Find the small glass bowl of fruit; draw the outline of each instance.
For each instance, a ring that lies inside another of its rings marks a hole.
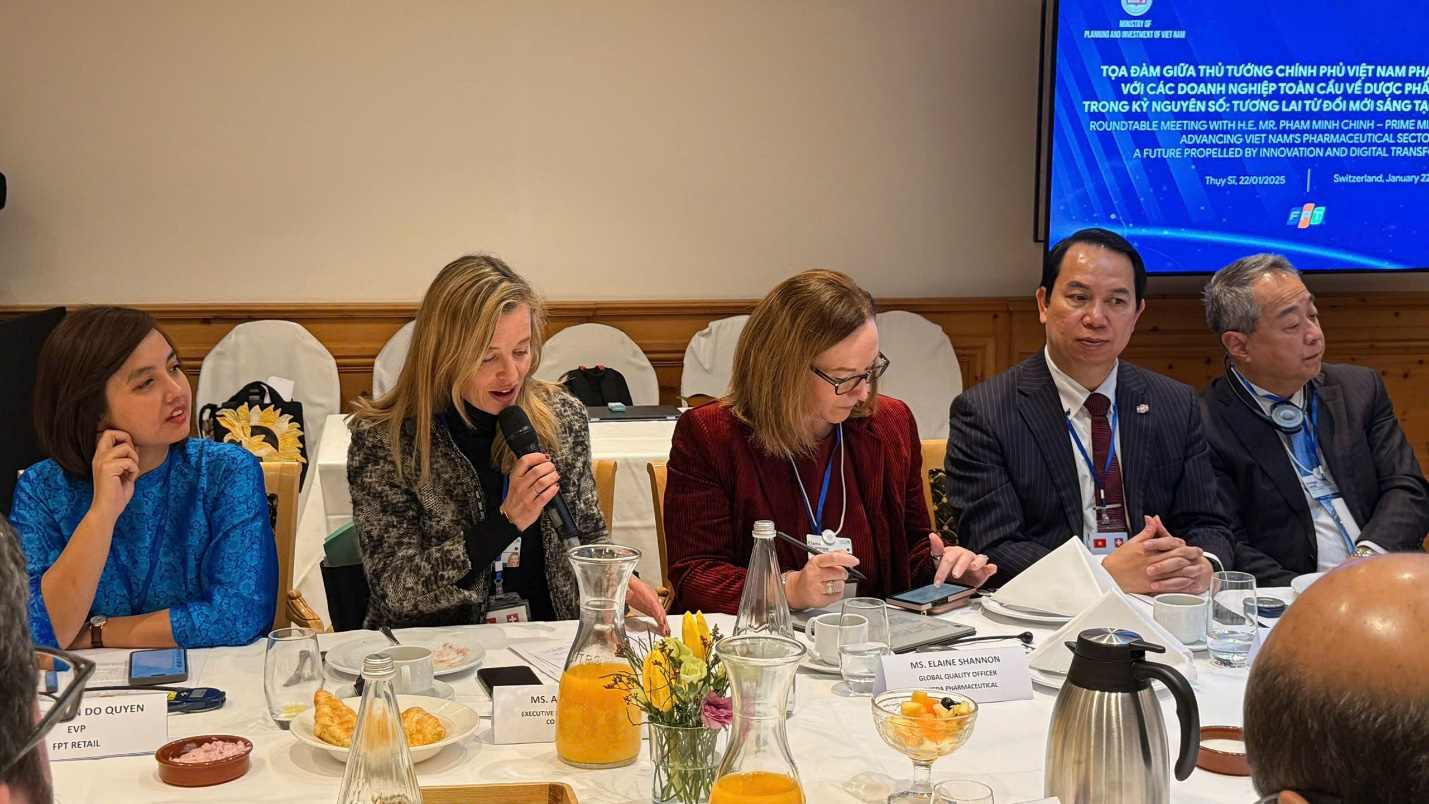
[[[970,698],[954,693],[899,688],[882,693],[871,699],[875,723],[882,738],[891,747],[909,757],[914,762],[914,781],[911,787],[888,797],[888,802],[932,801],[933,793],[930,778],[933,761],[957,750],[970,738],[979,708]]]

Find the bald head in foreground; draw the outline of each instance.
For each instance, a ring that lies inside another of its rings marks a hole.
[[[1267,639],[1252,668],[1245,697],[1245,738],[1255,787],[1269,802],[1296,804],[1429,802],[1429,554],[1395,554],[1359,560],[1330,572],[1299,597]]]

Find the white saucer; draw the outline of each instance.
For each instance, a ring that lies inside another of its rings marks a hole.
[[[449,700],[454,699],[454,689],[451,685],[439,680],[434,679],[433,688],[425,693],[421,693],[419,697],[431,697]],[[347,684],[333,690],[332,694],[340,699],[355,698],[362,697],[356,692],[354,684]],[[399,693],[400,696],[406,693]]]
[[[1194,653],[1204,653],[1208,651],[1208,645],[1207,640],[1203,639],[1193,643],[1179,643],[1185,648]]]
[[[979,599],[984,611],[1002,617],[1026,623],[1053,626],[1063,625],[1071,621],[1074,617],[1048,613],[1043,615],[1007,606],[996,600],[995,596],[984,596]]]
[[[801,667],[808,669],[814,672],[823,674],[840,675],[841,671],[838,665],[831,665],[824,662],[811,650],[801,662]]]
[[[405,635],[403,645],[425,647],[432,651],[435,657],[447,644],[466,652],[453,661],[433,664],[434,674],[440,676],[458,673],[480,665],[487,653],[486,648],[474,640],[452,637],[444,639],[432,638],[412,638]],[[374,634],[347,641],[327,652],[326,665],[334,670],[353,676],[360,675],[364,659],[368,654],[380,652],[391,644],[382,634]]]
[[[1291,586],[1297,594],[1297,596],[1304,593],[1308,587],[1326,574],[1325,572],[1317,572],[1295,577],[1291,582]]]

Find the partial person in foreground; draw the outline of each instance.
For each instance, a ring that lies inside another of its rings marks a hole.
[[[563,495],[583,544],[610,541],[600,510],[591,465],[589,424],[586,408],[561,386],[534,379],[545,336],[545,305],[530,284],[496,256],[462,256],[442,269],[427,291],[417,314],[407,357],[393,390],[379,399],[363,401],[349,421],[352,435],[347,466],[357,532],[372,594],[366,619],[368,628],[480,624],[494,608],[518,609],[523,603],[531,620],[574,619],[580,610],[576,582],[562,536],[542,511],[558,492]],[[498,414],[515,405],[526,413],[546,452],[515,456],[498,427]],[[626,602],[665,628],[666,614],[653,588],[633,577]]]
[[[1244,702],[1245,740],[1254,785],[1265,801],[1281,804],[1421,804],[1429,800],[1429,647],[1424,635],[1429,616],[1429,556],[1421,553],[1371,557],[1331,571],[1301,594],[1273,629],[1251,667]]]
[[[1219,507],[1194,390],[1183,384],[1119,359],[1145,306],[1146,273],[1140,255],[1124,238],[1107,230],[1087,228],[1054,245],[1046,257],[1036,298],[1047,347],[1015,367],[959,395],[952,403],[946,460],[948,497],[964,544],[997,562],[1003,580],[1016,576],[1069,539],[1081,539],[1127,593],[1203,592],[1213,571],[1207,552],[1229,569],[1232,562],[1230,533]]]
[[[123,307],[89,307],[70,313],[49,336],[40,355],[36,383],[35,422],[40,444],[50,458],[27,469],[18,482],[11,517],[27,556],[30,597],[30,623],[36,644],[59,647],[201,647],[246,645],[269,631],[276,611],[278,562],[259,459],[240,446],[190,437],[191,390],[175,349],[148,313]]]
[[[1429,529],[1429,484],[1399,423],[1381,376],[1369,367],[1323,363],[1325,344],[1315,300],[1290,262],[1280,255],[1258,254],[1237,261],[1215,273],[1203,292],[1207,321],[1226,353],[1226,372],[1201,391],[1201,407],[1221,502],[1235,536],[1236,568],[1254,574],[1260,584],[1285,586],[1297,575],[1327,570],[1348,560],[1388,552],[1417,550]]]
[[[0,804],[51,804],[53,798],[44,734],[38,734],[38,702],[36,692],[37,667],[28,624],[26,571],[17,536],[0,516]]]
[[[671,583],[682,608],[736,613],[753,544],[753,523],[771,519],[778,529],[825,551],[815,556],[779,541],[775,542],[789,604],[794,609],[826,607],[844,596],[849,567],[857,566],[868,579],[857,582],[859,596],[884,597],[944,579],[977,587],[997,570],[986,557],[943,542],[933,532],[923,495],[921,446],[915,420],[904,402],[878,395],[877,382],[890,360],[880,353],[873,299],[846,275],[814,269],[782,281],[755,308],[737,343],[730,389],[725,397],[685,413],[675,426],[664,506]]]

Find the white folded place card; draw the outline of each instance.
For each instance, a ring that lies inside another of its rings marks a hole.
[[[1023,700],[1032,698],[1032,688],[1026,652],[1021,646],[975,650],[949,650],[936,652],[884,655],[875,675],[875,693],[889,689],[916,688],[960,693],[980,704],[1013,700]]]
[[[83,698],[75,719],[57,724],[48,736],[49,759],[54,760],[85,759],[152,753],[168,742],[168,697],[165,692]]]
[[[1000,588],[994,596],[997,601],[1005,605],[1070,616],[1076,614],[1095,602],[1108,590],[1118,588],[1115,582],[1096,557],[1092,555],[1080,539],[1071,538]]]
[[[1041,641],[1028,660],[1030,666],[1039,670],[1065,676],[1071,664],[1072,652],[1065,643],[1074,643],[1081,631],[1097,628],[1125,629],[1139,634],[1144,641],[1160,645],[1167,650],[1163,653],[1148,653],[1145,659],[1174,667],[1191,682],[1196,680],[1196,671],[1192,655],[1179,641],[1151,617],[1150,611],[1139,603],[1135,603],[1117,589],[1112,589],[1051,636]]]
[[[492,723],[493,743],[500,744],[554,742],[556,707],[559,689],[559,684],[509,686],[496,686],[492,691],[493,706]]]
[[[277,376],[271,376],[266,379],[266,383],[281,397],[286,400],[294,400],[295,381],[285,378]]]

